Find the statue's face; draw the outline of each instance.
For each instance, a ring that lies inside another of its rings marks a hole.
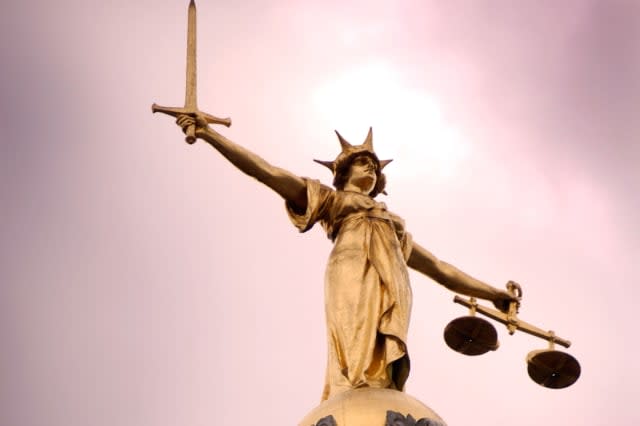
[[[358,188],[363,194],[369,194],[375,187],[377,180],[376,169],[377,165],[374,159],[367,155],[359,155],[350,163],[349,174],[345,188],[349,187],[353,188],[354,187]]]

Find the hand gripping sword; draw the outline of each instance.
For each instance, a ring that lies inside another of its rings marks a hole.
[[[185,104],[183,108],[177,107],[164,107],[153,103],[152,108],[152,113],[159,112],[176,117],[180,115],[190,115],[201,114],[209,124],[221,124],[229,127],[231,124],[231,118],[219,118],[199,111],[197,105],[197,81],[196,58],[196,9],[194,0],[191,0],[188,9],[187,54]],[[195,125],[191,125],[186,130],[186,142],[192,144],[196,141],[195,132]]]

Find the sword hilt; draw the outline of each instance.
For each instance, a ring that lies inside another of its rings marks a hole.
[[[182,115],[188,115],[193,117],[197,114],[201,115],[210,124],[220,124],[230,128],[232,122],[230,118],[219,118],[195,109],[180,107],[165,107],[152,103],[152,113],[160,112],[175,117]],[[186,135],[185,140],[187,143],[192,144],[196,141],[195,133],[196,127],[195,125],[189,125],[185,131]]]

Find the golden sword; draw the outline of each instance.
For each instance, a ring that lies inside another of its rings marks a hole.
[[[209,124],[221,124],[229,127],[231,124],[231,118],[219,118],[199,111],[197,105],[197,74],[196,51],[196,8],[194,0],[191,0],[188,7],[187,53],[186,80],[185,103],[184,108],[176,107],[164,107],[153,103],[152,108],[152,113],[159,112],[176,117],[180,115],[190,115],[201,114]],[[192,144],[196,141],[195,132],[195,125],[191,125],[186,130],[186,142]]]

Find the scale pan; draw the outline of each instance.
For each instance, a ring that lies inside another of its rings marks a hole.
[[[488,321],[478,317],[472,316],[465,316],[454,319],[446,326],[444,332],[444,337],[445,341],[450,348],[463,354],[473,356],[483,354],[491,350],[496,350],[499,346],[496,329]]]
[[[529,353],[527,357],[528,373],[532,380],[544,387],[558,389],[568,387],[577,381],[580,375],[581,369],[580,365],[574,357],[565,352],[554,350],[537,350]]]

